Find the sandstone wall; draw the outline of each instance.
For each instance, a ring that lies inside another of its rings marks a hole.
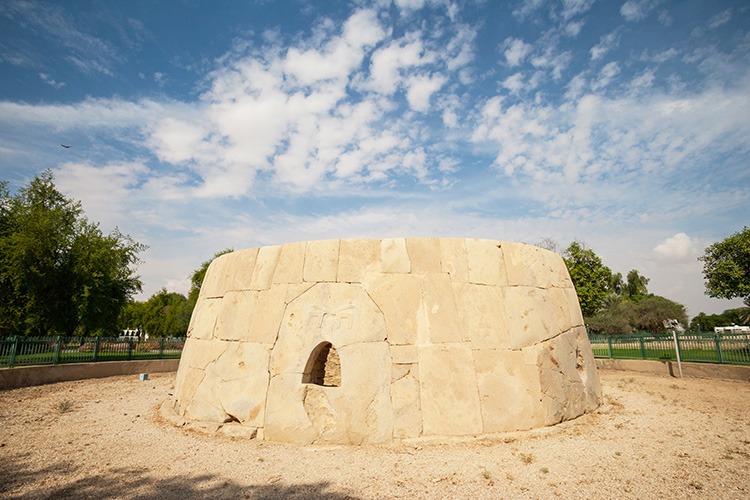
[[[598,407],[602,393],[576,294],[564,263],[557,254],[525,244],[476,239],[396,238],[311,241],[243,250],[218,257],[209,267],[190,325],[175,388],[175,410],[187,420],[224,423],[255,429],[260,438],[304,444],[325,443],[363,444],[430,436],[467,436],[528,429],[557,423]],[[322,382],[314,383],[321,369],[330,370]]]

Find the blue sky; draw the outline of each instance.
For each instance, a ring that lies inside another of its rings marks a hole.
[[[145,298],[162,288],[187,293],[189,273],[218,250],[328,238],[422,236],[491,238],[532,243],[551,237],[564,248],[575,238],[592,247],[615,272],[636,268],[651,279],[649,290],[685,304],[690,314],[718,312],[742,303],[705,297],[699,257],[707,245],[730,235],[750,222],[750,6],[746,2],[633,0],[495,1],[404,0],[388,1],[224,1],[41,2],[12,0],[0,2],[0,177],[16,189],[48,167],[55,173],[57,187],[82,203],[88,217],[109,230],[116,226],[149,247],[140,266]]]

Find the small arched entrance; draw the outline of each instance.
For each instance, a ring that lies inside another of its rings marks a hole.
[[[322,342],[313,349],[305,367],[302,379],[302,382],[316,385],[332,387],[339,387],[341,384],[341,372],[340,359],[336,350],[330,342]]]

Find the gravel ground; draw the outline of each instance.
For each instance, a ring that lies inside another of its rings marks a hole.
[[[453,498],[573,499],[590,498],[645,499],[657,498],[750,499],[750,383],[710,379],[679,379],[626,372],[600,371],[605,397],[604,405],[597,411],[559,426],[523,433],[506,434],[476,441],[436,444],[427,442],[367,447],[307,447],[206,435],[173,426],[160,418],[159,407],[173,389],[174,374],[154,374],[147,382],[131,376],[72,382],[0,392],[0,497],[17,499],[56,498],[102,498],[163,499],[208,498],[288,499]]]

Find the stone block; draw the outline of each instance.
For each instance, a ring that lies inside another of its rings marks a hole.
[[[354,283],[360,283],[367,272],[378,271],[380,266],[380,240],[368,239],[354,239],[350,240],[341,240],[340,245],[337,278],[337,282]]]
[[[303,278],[307,282],[336,282],[338,264],[339,248],[339,240],[322,240],[308,242],[305,252]]]
[[[285,311],[286,305],[285,299],[287,292],[287,285],[275,285],[272,288],[258,292],[257,298],[255,302],[256,305],[250,320],[250,329],[249,340],[265,344],[272,344],[276,341],[281,321]]]
[[[384,342],[386,338],[386,325],[382,313],[360,285],[341,283],[319,283],[290,303],[280,323],[278,338],[271,357],[271,374],[294,373],[302,374],[313,350],[323,342],[330,342],[337,351],[347,345],[363,342]]]
[[[441,271],[450,274],[452,282],[468,282],[469,278],[468,267],[468,260],[466,246],[466,240],[454,238],[439,238],[441,266]]]
[[[382,312],[387,326],[387,337],[390,345],[408,345],[417,343],[417,333],[419,326],[419,314],[421,306],[421,284],[418,276],[409,274],[384,274],[370,280],[365,283],[367,291]]]
[[[390,395],[393,412],[393,437],[397,439],[402,439],[415,438],[420,436],[422,432],[422,417],[420,401],[420,393],[419,380],[409,373],[395,381],[391,385]]]
[[[282,245],[277,265],[274,273],[272,282],[273,284],[294,283],[301,283],[303,280],[303,273],[305,257],[306,242],[297,242],[295,243],[289,243]]]
[[[250,329],[252,317],[256,307],[257,297],[260,292],[256,291],[228,291],[224,296],[220,305],[214,332],[214,337],[220,340],[251,340],[251,333]]]
[[[402,238],[386,238],[381,241],[381,272],[386,273],[410,273],[412,265],[407,250],[406,243],[406,239]]]
[[[492,240],[468,239],[467,238],[466,242],[469,278],[470,283],[499,286],[507,286],[507,279],[503,255],[500,242]]]
[[[420,345],[418,350],[419,362],[421,405],[424,435],[465,436],[481,434],[482,430],[481,413],[476,375],[471,349],[465,344]]]
[[[481,406],[484,433],[493,433],[528,429],[544,425],[544,416],[540,402],[542,396],[536,365],[526,365],[522,351],[482,349],[473,352],[477,375]]]
[[[306,412],[303,401],[307,393],[307,386],[300,382],[300,375],[296,373],[282,373],[271,377],[269,384],[264,427],[264,439],[306,445],[314,442],[318,436],[318,432]]]
[[[433,273],[439,273],[442,271],[441,264],[441,255],[439,242],[439,238],[406,238],[406,246],[411,264],[411,272],[416,274]]]
[[[459,321],[452,287],[449,275],[441,273],[433,273],[420,275],[421,300],[420,317],[418,333],[418,343],[453,343],[462,341],[462,330]]]
[[[258,248],[254,248],[233,252],[230,256],[228,263],[234,270],[231,283],[227,290],[248,290],[251,286],[253,272],[257,258],[258,252]]]
[[[572,326],[580,326],[584,324],[584,322],[578,298],[575,290],[572,286],[564,289],[564,293],[566,297],[566,302],[568,306],[569,310],[569,314]]]
[[[462,340],[471,342],[472,349],[488,349],[509,348],[511,344],[511,337],[506,318],[505,302],[503,289],[496,287],[466,283],[453,283],[457,313],[463,334]]]
[[[418,362],[417,345],[390,345],[390,354],[394,364],[412,364]]]
[[[250,285],[250,289],[255,290],[263,290],[268,289],[271,285],[272,281],[278,262],[282,246],[278,245],[276,246],[267,246],[259,248],[254,268]]]
[[[510,347],[516,349],[546,340],[559,333],[555,319],[549,291],[532,287],[522,287],[508,287],[504,289],[507,321],[511,339]]]
[[[218,298],[222,297],[228,288],[233,277],[235,271],[230,265],[231,261],[230,254],[224,254],[213,260],[209,266],[204,278],[199,296],[203,298]]]
[[[551,301],[553,308],[556,325],[558,330],[562,332],[565,332],[569,330],[574,326],[571,320],[571,316],[570,312],[571,308],[567,301],[568,301],[568,295],[564,289],[560,288],[550,288],[549,291]]]

